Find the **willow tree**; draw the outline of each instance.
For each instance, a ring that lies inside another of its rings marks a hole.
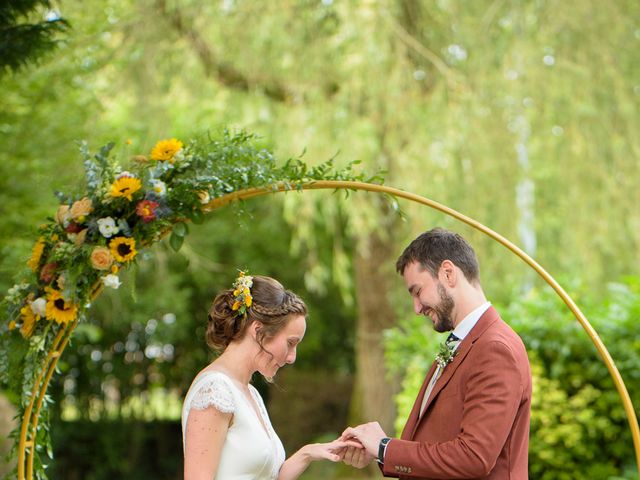
[[[603,12],[597,1],[571,5],[558,2],[320,2],[289,2],[277,5],[233,3],[203,7],[177,2],[168,7],[159,0],[156,12],[172,27],[181,47],[188,49],[220,89],[215,101],[232,94],[238,109],[253,113],[252,127],[264,131],[287,153],[307,150],[314,159],[339,152],[339,159],[361,158],[386,170],[392,184],[435,198],[486,223],[513,238],[557,275],[578,276],[594,287],[633,270],[639,259],[638,199],[638,139],[630,134],[637,129],[638,90],[633,81],[638,72],[628,45],[638,41],[633,19],[639,10],[636,2],[619,1]],[[399,226],[391,204],[384,204],[375,218],[361,216],[362,209],[352,206],[348,232],[358,240],[358,251],[353,264],[358,317],[358,383],[365,402],[358,410],[364,419],[391,419],[390,388],[380,388],[380,332],[392,323],[401,305],[390,294],[399,282],[393,280],[392,264],[410,229],[412,235],[434,223],[449,223],[437,215],[410,215],[409,226]],[[469,232],[485,264],[485,282],[494,297],[508,298],[513,285],[526,289],[531,281],[529,274],[499,255],[486,241]],[[335,207],[307,196],[288,200],[291,218],[319,216],[333,229]],[[337,245],[334,272],[346,268],[342,250]],[[301,240],[312,246],[313,232],[307,227],[300,229]],[[319,278],[327,275],[327,267],[310,265]]]
[[[280,157],[296,156],[305,149],[308,164],[339,154],[336,162],[363,159],[368,170],[385,169],[390,184],[443,202],[515,240],[555,276],[579,277],[598,291],[601,283],[634,270],[640,259],[638,138],[631,133],[638,130],[638,69],[634,53],[638,35],[634,22],[640,6],[633,0],[619,0],[602,9],[599,2],[422,2],[406,1],[320,2],[292,1],[276,3],[226,2],[204,5],[183,0],[113,1],[106,7],[87,4],[67,6],[66,17],[95,18],[76,59],[90,74],[77,84],[100,113],[87,124],[77,121],[78,130],[94,127],[105,138],[106,124],[122,135],[177,135],[215,119],[224,124],[241,125],[272,139]],[[348,296],[353,286],[358,307],[358,382],[364,405],[353,407],[365,419],[377,418],[388,424],[393,417],[392,392],[381,380],[381,331],[409,308],[405,299],[394,294],[400,283],[394,277],[393,260],[409,237],[435,223],[460,228],[441,216],[407,209],[409,222],[399,223],[393,203],[381,202],[376,215],[363,215],[358,202],[380,202],[365,195],[354,199],[348,210],[347,231],[342,231],[343,208],[311,195],[285,201],[285,215],[301,228],[294,247],[313,251],[314,228],[336,232],[333,265],[325,265],[309,254],[307,284],[320,289],[333,278]],[[507,300],[514,290],[530,285],[529,274],[474,232],[465,230],[483,260],[483,280],[492,298]],[[340,238],[346,233],[357,240],[357,254],[352,265]],[[17,149],[36,134],[27,130],[11,139]]]

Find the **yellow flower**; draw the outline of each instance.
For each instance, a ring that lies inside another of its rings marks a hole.
[[[210,197],[209,193],[205,190],[200,190],[202,191],[198,191],[198,195],[200,203],[204,205],[209,203],[211,198]]]
[[[12,320],[9,322],[8,329],[11,331],[15,329],[16,328],[16,324],[15,320]]]
[[[59,324],[71,322],[76,318],[78,312],[78,308],[76,304],[65,300],[60,291],[50,288],[48,290],[46,309],[46,318]]]
[[[45,245],[45,241],[44,237],[40,237],[34,246],[32,250],[32,254],[30,260],[26,263],[35,273],[38,269],[39,265],[44,249]]]
[[[74,220],[80,220],[80,223],[84,218],[84,217],[93,211],[93,207],[91,199],[85,197],[80,200],[74,202],[69,211],[70,217]]]
[[[90,260],[93,268],[100,270],[108,270],[113,263],[113,256],[108,248],[99,246],[94,248],[90,256]]]
[[[136,192],[141,189],[141,181],[137,178],[129,176],[123,176],[115,180],[115,182],[111,186],[110,196],[115,197],[124,197],[131,202],[132,198],[132,195]]]
[[[25,305],[27,306],[22,307],[20,311],[22,319],[22,327],[20,328],[20,332],[24,338],[29,338],[33,333],[37,319],[35,314],[29,305]]]
[[[110,241],[109,246],[111,253],[115,259],[119,262],[129,262],[136,256],[137,252],[135,248],[136,244],[135,239],[131,238],[123,237],[116,237]]]
[[[250,290],[253,284],[253,277],[248,275],[243,271],[239,271],[239,276],[233,284],[234,289],[233,294],[235,300],[232,306],[232,311],[238,311],[242,315],[246,314],[246,309],[251,307],[252,303],[252,298]]]
[[[162,140],[157,143],[152,150],[150,156],[152,160],[161,161],[168,161],[173,163],[174,157],[183,147],[183,143],[175,138],[166,140]]]

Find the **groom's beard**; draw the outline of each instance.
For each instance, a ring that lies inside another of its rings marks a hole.
[[[454,323],[451,316],[455,303],[454,299],[448,294],[443,285],[439,282],[437,286],[437,290],[440,297],[440,302],[431,308],[435,313],[435,318],[431,318],[434,320],[433,326],[434,330],[440,333],[453,330],[454,328]]]

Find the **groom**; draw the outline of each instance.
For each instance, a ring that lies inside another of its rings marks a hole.
[[[345,430],[343,438],[357,438],[365,448],[360,450],[351,448],[344,454],[346,463],[362,468],[375,458],[385,476],[418,479],[497,479],[523,480],[528,478],[528,443],[531,395],[531,372],[525,348],[520,338],[502,319],[486,299],[480,283],[478,262],[472,247],[458,234],[437,228],[420,235],[404,250],[395,267],[403,277],[412,299],[415,312],[429,317],[436,332],[453,332],[427,374],[400,438],[389,439],[376,421]]]

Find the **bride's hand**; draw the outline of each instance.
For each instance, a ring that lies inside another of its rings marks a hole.
[[[338,462],[343,460],[345,453],[349,447],[357,449],[361,449],[364,447],[357,441],[352,439],[346,440],[337,439],[331,442],[311,444],[307,445],[302,448],[302,452],[310,461],[321,460],[329,460],[333,462]]]

